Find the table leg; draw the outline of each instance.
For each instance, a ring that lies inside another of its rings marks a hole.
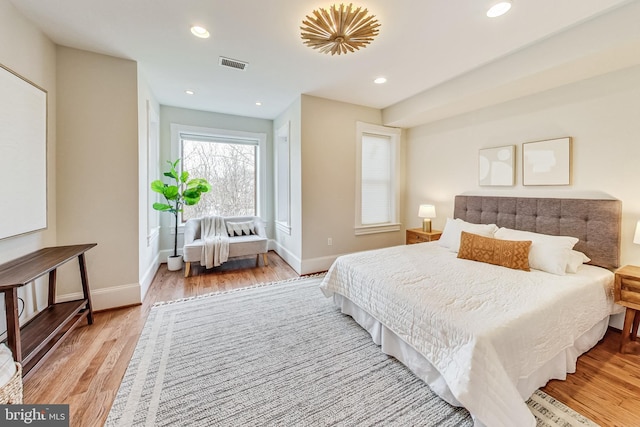
[[[634,311],[634,318],[633,325],[631,333],[631,340],[636,341],[637,339],[638,331],[640,323],[640,315],[638,311]]]
[[[84,252],[78,256],[81,279],[84,297],[87,301],[87,311],[88,309],[87,320],[89,325],[93,324],[93,315],[91,299],[88,281],[85,259]]]
[[[626,308],[624,323],[621,340],[620,348],[620,352],[623,353],[625,348],[630,341],[632,325],[634,321],[636,311],[631,308]]]
[[[49,272],[49,285],[48,302],[48,306],[51,307],[55,304],[56,292],[56,285],[57,269],[53,269],[53,270]]]
[[[7,331],[7,344],[13,353],[14,359],[18,362],[22,363],[22,354],[20,334],[17,288],[14,287],[3,291],[4,295],[6,315]]]

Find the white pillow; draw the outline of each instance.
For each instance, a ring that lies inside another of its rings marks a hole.
[[[493,237],[498,228],[495,224],[476,224],[467,222],[460,219],[455,219],[447,218],[443,233],[438,241],[439,245],[447,248],[454,252],[459,252],[461,233],[462,231],[487,237]]]
[[[591,261],[592,260],[583,253],[575,250],[571,250],[566,270],[567,273],[577,273],[578,268],[584,263]]]
[[[573,247],[580,239],[568,236],[555,236],[525,231],[515,230],[509,229],[502,227],[495,234],[495,238],[509,240],[531,240],[532,244],[529,253],[529,264],[531,268],[558,275],[565,275]]]

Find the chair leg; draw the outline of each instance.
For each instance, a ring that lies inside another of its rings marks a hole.
[[[191,262],[186,262],[185,265],[185,273],[184,277],[186,278],[189,277],[191,266]]]
[[[263,253],[262,255],[263,255],[264,266],[268,266],[268,262],[267,253]]]

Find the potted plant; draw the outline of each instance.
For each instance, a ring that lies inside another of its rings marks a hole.
[[[170,168],[169,172],[164,172],[164,176],[173,179],[175,183],[168,184],[164,183],[160,180],[155,180],[150,184],[153,191],[162,194],[167,203],[153,203],[153,209],[163,212],[168,212],[174,215],[175,222],[174,237],[174,248],[173,255],[168,257],[167,264],[170,271],[180,270],[182,267],[182,256],[178,256],[177,251],[178,223],[178,214],[183,211],[183,205],[196,205],[200,200],[201,194],[209,191],[211,187],[207,180],[200,178],[189,179],[189,173],[186,171],[178,172],[177,167],[180,160],[179,159],[174,162],[168,161]]]

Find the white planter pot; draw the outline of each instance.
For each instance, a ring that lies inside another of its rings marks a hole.
[[[170,256],[167,258],[167,262],[168,270],[171,271],[177,271],[182,269],[183,265],[183,258],[180,254],[179,256]]]

